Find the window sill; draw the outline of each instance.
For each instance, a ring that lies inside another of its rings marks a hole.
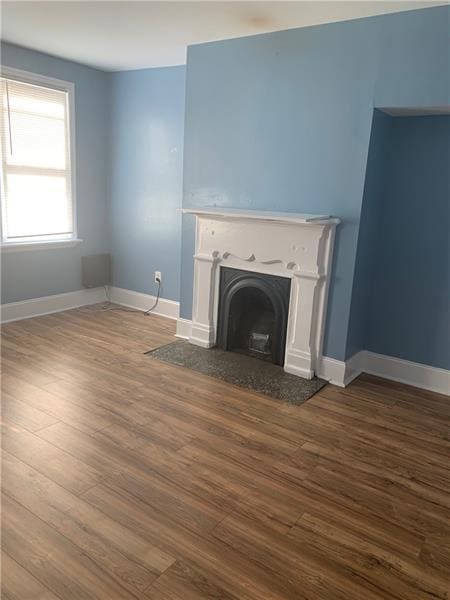
[[[73,247],[83,242],[84,240],[76,238],[77,239],[55,240],[32,242],[6,242],[0,244],[0,248],[2,253],[16,252],[27,251],[66,248]]]

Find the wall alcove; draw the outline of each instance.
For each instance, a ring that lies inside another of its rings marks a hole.
[[[450,369],[449,326],[449,287],[450,283],[449,254],[450,207],[449,188],[450,107],[424,108],[385,108],[374,111],[361,217],[349,333],[347,345],[347,356],[351,356],[362,349],[444,369]]]

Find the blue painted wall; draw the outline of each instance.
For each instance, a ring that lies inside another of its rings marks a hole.
[[[416,118],[391,118],[386,143],[386,157],[384,183],[380,201],[380,214],[376,243],[372,249],[375,257],[370,269],[370,301],[368,308],[365,347],[371,351],[450,370],[450,265],[449,261],[450,193],[449,179],[450,117],[427,116]]]
[[[340,360],[345,359],[357,242],[373,111],[373,106],[440,106],[448,104],[448,6],[423,10],[293,30],[190,47],[188,51],[186,94],[185,151],[183,205],[189,208],[210,205],[256,209],[330,213],[343,218],[337,241],[328,313],[324,353]],[[191,318],[193,268],[193,220],[186,217],[183,227],[181,285],[181,316]]]
[[[2,303],[56,294],[81,289],[80,256],[87,254],[110,251],[113,258],[113,283],[118,286],[147,293],[155,293],[153,274],[156,269],[163,273],[162,297],[179,300],[181,219],[176,210],[181,204],[184,119],[185,67],[179,67],[115,73],[106,73],[67,61],[9,44],[2,44],[1,61],[3,65],[75,82],[76,138],[76,170],[78,234],[85,242],[73,248],[11,253],[2,255]]]
[[[108,170],[110,87],[108,74],[91,68],[12,45],[1,43],[1,61],[3,65],[69,81],[75,82],[76,138],[76,183],[78,222],[78,235],[85,241],[77,247],[3,254],[2,259],[2,291],[1,302],[5,303],[82,289],[80,259],[81,255],[108,251],[109,246],[107,222],[108,216],[107,186]]]
[[[113,282],[116,286],[145,293],[155,293],[154,270],[162,271],[163,282],[161,296],[173,300],[179,300],[180,269],[181,216],[177,209],[181,207],[184,121],[185,79],[185,66],[175,67],[150,69],[116,73],[112,73],[111,165],[110,180],[111,214],[111,248],[113,260]]]
[[[384,198],[388,158],[383,149],[391,144],[391,119],[372,109],[377,106],[439,106],[449,104],[448,6],[294,30],[191,47],[188,53],[186,106],[184,102],[186,69],[182,67],[108,74],[70,62],[3,43],[2,64],[75,82],[76,110],[78,230],[85,242],[77,248],[7,254],[2,259],[2,303],[80,289],[80,255],[111,250],[114,259],[114,285],[154,294],[153,271],[162,270],[164,282],[163,297],[181,300],[182,317],[190,318],[192,293],[193,218],[183,218],[180,267],[180,219],[175,210],[180,204],[183,155],[183,120],[186,127],[183,206],[188,207],[211,205],[244,208],[331,213],[344,219],[338,232],[324,353],[341,360],[362,348],[441,366],[448,365],[445,343],[448,303],[448,281],[438,274],[438,265],[428,268],[444,240],[445,207],[433,167],[446,156],[443,151],[429,167],[427,195],[440,219],[429,240],[417,242],[414,263],[435,293],[432,297],[418,291],[406,276],[404,244],[410,241],[408,232],[401,239],[388,225],[399,220],[404,207],[393,203],[387,211],[376,198]],[[417,212],[422,205],[424,192],[413,198],[423,180],[416,179],[413,191],[402,190],[399,181],[389,187],[409,197],[414,231],[432,230],[433,216]],[[375,270],[373,249],[380,226],[384,231],[387,254],[396,253],[391,274]],[[396,297],[384,305],[375,294],[389,284]],[[401,147],[411,146],[411,134],[397,134],[392,144]],[[430,317],[412,325],[412,315],[421,310]],[[409,157],[418,164],[423,154]],[[421,133],[429,142],[437,136]],[[376,281],[376,293],[368,285]],[[400,320],[393,310],[403,312]]]
[[[367,325],[369,317],[372,282],[377,254],[381,220],[382,200],[384,192],[388,157],[390,126],[393,118],[375,109],[373,116],[370,144],[366,172],[365,183],[358,238],[357,253],[354,275],[350,315],[347,340],[346,359],[366,348],[367,336]]]

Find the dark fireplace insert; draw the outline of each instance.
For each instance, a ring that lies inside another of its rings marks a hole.
[[[288,312],[291,282],[289,278],[241,270],[221,266],[220,278],[218,319],[217,346],[223,349],[242,353],[280,365],[284,364]]]

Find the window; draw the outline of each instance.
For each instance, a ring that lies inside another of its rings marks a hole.
[[[71,149],[70,112],[73,96],[73,84],[26,74],[10,76],[8,72],[2,72],[1,83],[2,108],[1,128],[2,194],[1,203],[2,245],[37,244],[75,240],[76,236],[71,163]]]

